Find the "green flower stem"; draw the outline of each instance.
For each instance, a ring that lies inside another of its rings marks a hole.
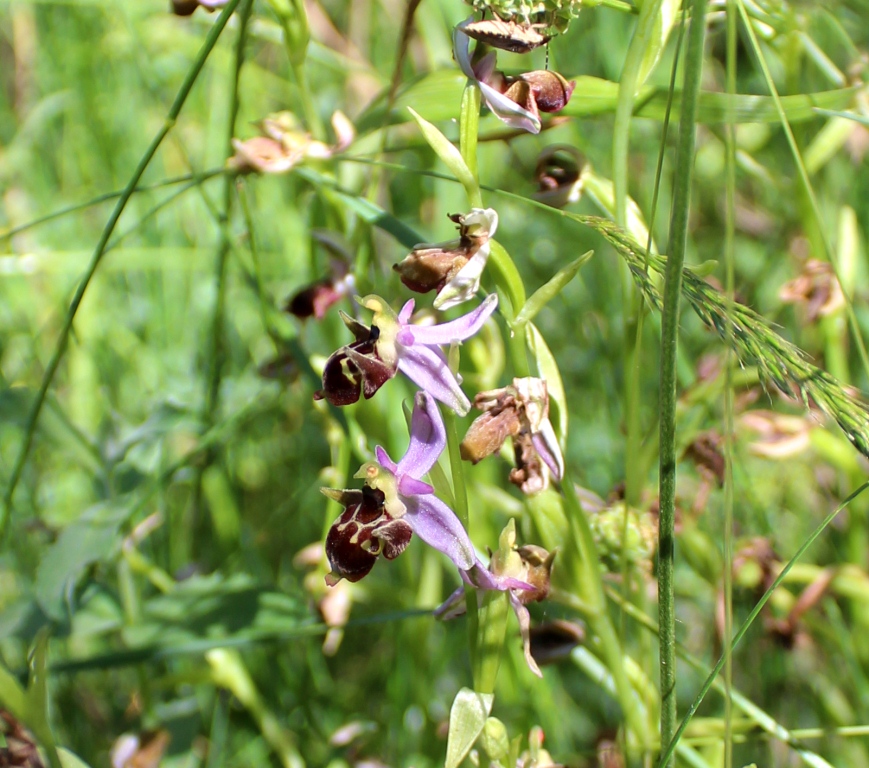
[[[163,124],[144,153],[117,202],[96,246],[89,265],[73,296],[51,358],[47,366],[26,422],[24,440],[15,461],[3,499],[2,517],[0,517],[0,543],[7,532],[14,494],[30,450],[38,421],[49,389],[65,352],[74,320],[88,286],[101,262],[112,234],[126,206],[136,189],[139,181],[165,138],[172,129],[203,67],[240,0],[229,0],[208,33],[205,41],[183,82],[175,99],[168,112]]]
[[[566,469],[561,485],[564,498],[569,527],[565,555],[573,569],[572,582],[577,586],[579,603],[586,607],[585,617],[595,642],[592,650],[604,663],[613,679],[616,695],[622,710],[628,729],[644,749],[649,749],[654,741],[650,732],[643,707],[627,676],[621,643],[609,616],[596,546],[588,519],[581,506],[570,471]]]
[[[481,100],[480,91],[476,85],[469,83],[464,90],[462,98],[460,118],[460,152],[470,172],[477,183],[476,190],[468,190],[469,202],[471,207],[482,208],[482,198],[479,183],[477,153],[479,118]]]
[[[676,661],[675,628],[674,539],[676,476],[675,420],[677,399],[676,388],[676,364],[682,273],[687,242],[688,219],[695,140],[695,126],[705,38],[705,17],[707,0],[692,0],[692,11],[685,65],[685,78],[681,108],[679,139],[677,149],[674,194],[662,311],[662,343],[660,389],[660,448],[658,574],[661,711],[661,744],[669,744],[676,727]],[[662,759],[660,766],[673,764]]]
[[[467,531],[469,527],[469,513],[467,491],[461,454],[456,415],[451,409],[444,407],[442,411],[446,430],[448,453],[453,484],[454,510],[458,518]],[[481,645],[479,641],[480,625],[478,614],[477,591],[473,588],[466,585],[465,589],[466,609],[468,621],[469,649],[474,676],[475,690],[483,690],[476,687],[477,681],[477,666],[482,663],[480,659],[480,647],[488,648],[488,645]]]
[[[473,687],[477,693],[493,693],[504,647],[505,645],[510,608],[507,593],[499,591],[488,591],[483,593],[481,604],[475,622],[477,627],[475,640],[476,650],[473,660]],[[468,588],[476,602],[476,589]]]

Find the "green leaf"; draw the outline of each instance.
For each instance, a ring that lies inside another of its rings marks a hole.
[[[467,80],[458,70],[441,70],[428,74],[411,84],[399,94],[392,109],[387,114],[385,93],[356,123],[361,134],[390,125],[407,123],[407,108],[413,106],[429,121],[455,119],[455,105],[459,103]],[[774,123],[780,121],[772,97],[750,94],[730,94],[715,92],[700,92],[698,108],[698,122],[705,124],[726,123],[731,109],[734,123]],[[576,81],[576,87],[570,102],[559,114],[576,117],[585,117],[616,112],[619,83],[592,76],[580,75],[567,78]],[[789,122],[800,122],[813,119],[825,111],[850,110],[860,86],[850,86],[833,90],[804,94],[795,94],[782,97],[783,106]],[[645,85],[637,94],[635,115],[663,121],[668,100],[668,89]],[[673,92],[673,111],[678,111],[681,103],[681,91]],[[861,116],[848,112],[841,116],[859,120]]]
[[[526,333],[527,345],[536,362],[538,376],[546,381],[550,402],[550,418],[563,450],[566,439],[568,427],[568,409],[566,401],[566,394],[558,365],[544,338],[536,328],[532,322],[526,326]]]
[[[75,584],[87,566],[107,558],[114,552],[119,540],[119,530],[129,514],[127,509],[101,504],[90,508],[76,521],[66,528],[44,556],[37,570],[35,589],[35,596],[40,606],[50,618],[60,622],[65,616],[65,596]]]
[[[26,694],[16,678],[2,666],[0,666],[0,705],[11,712],[13,716],[22,720],[26,713]]]
[[[445,768],[457,768],[465,758],[482,732],[492,708],[494,698],[494,694],[482,694],[467,688],[462,688],[457,694],[451,707]]]
[[[71,751],[60,746],[57,750],[58,755],[62,768],[90,768],[89,764],[84,761],[77,755]]]
[[[594,252],[590,250],[560,270],[546,283],[537,290],[526,302],[514,321],[514,326],[520,327],[531,321],[539,312],[545,306],[575,277],[582,265],[592,258]]]
[[[644,54],[640,66],[637,81],[638,86],[644,84],[660,59],[666,45],[667,40],[680,10],[680,0],[663,0],[659,12],[655,14],[651,22],[650,34],[644,49]]]
[[[416,121],[426,141],[457,179],[462,183],[470,200],[478,200],[480,195],[479,184],[463,158],[459,149],[442,134],[434,125],[423,118],[409,106],[408,110]]]

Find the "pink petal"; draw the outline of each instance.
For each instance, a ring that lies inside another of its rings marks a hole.
[[[429,472],[446,446],[446,436],[444,424],[436,401],[424,391],[417,393],[412,416],[410,440],[408,450],[398,464],[398,473],[420,479]]]
[[[420,344],[431,345],[448,345],[454,342],[466,340],[477,333],[497,307],[498,301],[498,294],[489,294],[475,310],[455,320],[433,326],[406,326],[412,332],[414,345]]]
[[[394,474],[397,472],[397,466],[395,462],[393,462],[384,449],[379,445],[375,447],[375,455],[378,463],[385,468]]]
[[[402,518],[412,527],[415,534],[428,544],[448,556],[459,569],[463,571],[472,567],[477,559],[471,540],[461,523],[449,507],[433,495],[403,498],[408,511]]]
[[[458,381],[450,369],[446,359],[439,350],[421,345],[414,345],[409,347],[399,347],[398,364],[400,370],[423,390],[461,415],[466,415],[470,409],[470,402],[462,391]]]

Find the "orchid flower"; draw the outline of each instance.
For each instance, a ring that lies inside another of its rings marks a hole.
[[[511,471],[510,480],[529,496],[548,487],[550,474],[560,481],[564,473],[564,460],[558,440],[549,418],[549,398],[545,380],[532,377],[514,378],[512,385],[500,389],[478,393],[474,401],[474,407],[485,412],[472,423],[461,445],[462,458],[476,464],[484,458],[500,450],[507,437],[512,437],[516,467]]]
[[[328,159],[347,148],[355,138],[355,128],[346,116],[339,111],[334,112],[331,120],[337,143],[331,146],[313,139],[300,127],[293,113],[285,111],[271,115],[263,120],[260,126],[263,135],[243,141],[233,138],[232,143],[236,153],[226,162],[230,168],[240,173],[265,173],[278,174],[285,173],[307,159],[322,160]]]
[[[556,552],[549,552],[539,546],[531,545],[516,547],[515,522],[511,519],[499,537],[499,548],[493,555],[488,569],[478,558],[472,568],[459,571],[463,581],[481,591],[505,591],[518,622],[526,663],[533,673],[542,678],[540,670],[531,653],[530,613],[526,607],[527,603],[541,601],[548,597],[550,586],[550,575]],[[464,588],[460,587],[435,611],[435,615],[444,619],[452,618],[462,613]]]
[[[390,561],[402,553],[415,533],[425,542],[448,556],[462,572],[474,567],[477,560],[470,538],[453,511],[435,496],[433,487],[422,480],[434,465],[446,446],[446,431],[437,405],[429,393],[419,391],[415,397],[408,450],[398,463],[392,461],[384,449],[378,445],[375,451],[377,461],[364,464],[355,476],[364,480],[365,486],[360,490],[320,489],[324,494],[345,506],[345,510],[333,524],[326,538],[326,553],[332,569],[326,580],[330,586],[343,579],[354,582],[367,576],[380,554]]]
[[[560,74],[547,70],[527,72],[516,78],[511,78],[496,70],[496,53],[492,50],[476,63],[472,63],[469,51],[470,39],[463,29],[473,21],[469,19],[457,26],[453,32],[454,54],[461,71],[478,85],[485,102],[496,117],[511,126],[536,134],[541,130],[540,112],[557,112],[567,105],[575,87],[575,81],[568,81]]]
[[[361,393],[367,400],[400,370],[423,390],[461,415],[465,415],[470,410],[470,402],[461,389],[459,378],[450,368],[446,357],[440,347],[463,341],[477,333],[497,306],[497,294],[491,294],[473,311],[457,319],[437,325],[427,326],[415,325],[410,322],[414,306],[414,300],[408,301],[397,315],[384,299],[372,294],[358,300],[361,305],[374,313],[371,326],[366,326],[341,312],[342,319],[355,336],[356,341],[339,349],[327,360],[323,373],[323,388],[314,395],[315,399],[325,399],[333,405],[341,406],[357,402]]]
[[[498,224],[498,215],[492,208],[484,209],[474,208],[467,215],[456,214],[449,216],[459,227],[459,238],[444,243],[415,245],[411,253],[401,262],[393,266],[394,271],[399,273],[402,283],[411,290],[421,293],[437,290],[437,296],[433,304],[434,308],[445,310],[469,300],[476,294],[480,286],[480,279],[490,254],[490,240],[495,234]]]

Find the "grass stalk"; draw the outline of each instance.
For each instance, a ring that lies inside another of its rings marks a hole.
[[[732,703],[733,667],[730,643],[733,633],[733,613],[734,491],[733,459],[735,429],[734,414],[733,367],[734,363],[732,329],[729,330],[725,363],[724,418],[724,455],[725,459],[723,556],[724,628],[725,665],[724,670],[724,768],[733,768],[733,708]],[[725,273],[725,292],[729,301],[733,302],[735,293],[736,154],[736,126],[731,112],[725,126],[725,238],[724,251]],[[726,8],[726,93],[736,94],[737,10],[733,0],[728,0]]]
[[[675,533],[676,451],[675,447],[676,385],[676,360],[682,276],[686,248],[695,139],[695,125],[704,49],[706,0],[693,0],[687,50],[674,183],[674,195],[662,311],[662,342],[660,388],[660,446],[658,576],[661,714],[661,744],[670,742],[676,726],[675,586],[674,579]],[[660,766],[671,765],[669,758],[663,757]]]
[[[134,193],[141,178],[165,138],[172,129],[203,67],[240,0],[229,0],[208,33],[205,41],[183,82],[168,112],[163,124],[144,153],[117,202],[95,248],[88,267],[73,296],[53,352],[45,371],[35,398],[27,417],[22,444],[16,457],[3,499],[0,521],[0,544],[5,539],[11,514],[14,494],[22,473],[31,448],[36,428],[47,394],[67,347],[74,320],[89,285],[101,262],[112,234],[127,204]]]

